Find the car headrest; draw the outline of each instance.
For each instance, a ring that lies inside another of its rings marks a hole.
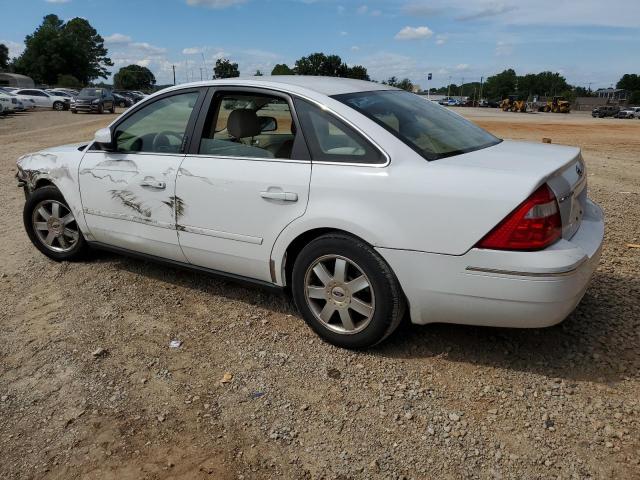
[[[243,138],[256,136],[260,134],[261,130],[258,118],[254,110],[246,109],[236,109],[231,112],[228,118],[227,125],[227,130],[230,136],[238,139]]]

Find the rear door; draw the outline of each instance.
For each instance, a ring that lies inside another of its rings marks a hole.
[[[182,207],[177,218],[179,240],[184,253],[191,264],[245,277],[271,282],[270,253],[277,237],[290,222],[304,214],[308,201],[311,166],[308,153],[298,125],[291,99],[286,95],[258,89],[237,87],[220,90],[211,89],[203,107],[190,148],[179,170],[176,183],[176,197],[180,198]]]

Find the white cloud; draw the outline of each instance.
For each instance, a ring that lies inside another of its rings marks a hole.
[[[48,3],[53,4],[62,4],[69,3],[72,1],[70,0],[44,0]]]
[[[0,40],[0,43],[5,45],[8,49],[9,53],[9,58],[17,57],[21,55],[24,51],[25,47],[24,43],[20,42],[10,41],[4,40]]]
[[[381,16],[382,14],[383,13],[379,10],[375,10],[371,11],[370,15],[373,16]]]
[[[460,71],[468,71],[470,68],[469,64],[463,63],[456,65],[455,70]]]
[[[344,31],[341,31],[340,34],[341,36],[345,36],[348,35],[348,32]]]
[[[201,48],[197,47],[188,47],[190,48],[185,48],[182,50],[182,54],[187,55],[192,55],[202,53],[203,51]]]
[[[356,11],[357,13],[362,15],[367,13],[368,9],[368,6],[366,5],[360,5],[362,6],[358,7]]]
[[[494,5],[489,5],[482,8],[471,13],[467,13],[457,17],[458,20],[465,21],[476,20],[499,16],[513,11],[519,8],[515,5],[496,4]]]
[[[581,0],[577,2],[550,0],[523,1],[516,0],[416,0],[402,7],[401,13],[418,17],[441,15],[451,16],[460,21],[475,22],[475,21],[496,22],[506,25],[575,26],[584,26],[629,27],[637,29],[640,16],[640,0],[607,0],[605,9],[601,0]],[[579,8],[575,5],[579,2]]]
[[[440,34],[438,35],[436,35],[436,44],[439,45],[444,45],[446,42],[448,38],[446,35]]]
[[[394,38],[397,40],[412,40],[429,38],[433,35],[433,31],[425,26],[414,27],[406,26],[397,33]]]
[[[115,33],[113,34],[108,36],[104,38],[105,42],[114,44],[123,43],[128,43],[132,41],[132,37],[119,33]]]
[[[337,12],[340,16],[341,15],[345,13],[345,7],[341,5],[340,4],[337,8]]]
[[[512,43],[503,41],[498,41],[496,45],[495,51],[495,55],[498,56],[507,56],[513,53],[514,47]]]
[[[360,47],[355,45],[351,47],[351,51],[356,52],[360,50]]]
[[[241,4],[246,3],[246,0],[187,0],[187,4],[191,6],[203,6],[216,9],[222,9]]]

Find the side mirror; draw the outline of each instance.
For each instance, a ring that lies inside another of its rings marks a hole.
[[[104,149],[112,149],[113,141],[110,128],[103,128],[95,132],[94,138],[94,142]]]
[[[268,117],[264,116],[266,117],[258,117],[259,119],[259,124],[261,132],[265,132],[276,131],[278,127],[277,120],[273,117]]]

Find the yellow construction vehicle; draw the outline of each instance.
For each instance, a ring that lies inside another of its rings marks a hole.
[[[569,101],[560,96],[554,96],[552,100],[548,100],[544,105],[538,108],[538,111],[544,112],[561,113],[570,113],[571,105]]]
[[[508,111],[526,113],[527,111],[527,104],[525,100],[517,100],[516,95],[511,95],[501,101],[499,105],[503,111]]]

